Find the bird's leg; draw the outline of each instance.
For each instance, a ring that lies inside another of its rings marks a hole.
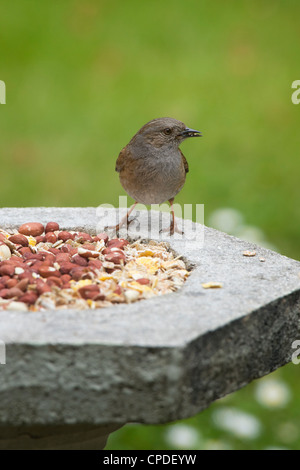
[[[170,235],[173,235],[174,233],[175,232],[180,234],[184,234],[184,232],[179,229],[176,222],[175,217],[174,208],[173,206],[174,198],[171,198],[169,201],[171,209],[172,218],[171,223],[169,228],[165,229],[161,229],[161,232],[170,232]]]
[[[127,213],[116,226],[109,226],[105,228],[114,229],[117,233],[121,227],[125,225],[126,225],[127,228],[134,219],[129,220],[129,217],[130,215],[137,203],[137,201],[135,201],[135,202],[130,208]]]

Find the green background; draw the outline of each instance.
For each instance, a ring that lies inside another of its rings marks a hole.
[[[206,221],[217,208],[228,207],[238,210],[249,224],[262,230],[267,240],[285,255],[300,259],[299,151],[300,107],[291,103],[292,81],[300,79],[299,54],[300,32],[299,28],[300,4],[297,0],[209,1],[184,0],[116,1],[55,0],[42,2],[31,0],[6,2],[0,0],[0,79],[6,83],[6,105],[0,105],[0,145],[1,177],[0,194],[1,206],[97,206],[103,203],[118,205],[118,196],[124,194],[114,170],[115,161],[121,149],[144,123],[156,117],[172,116],[203,132],[203,139],[184,142],[182,148],[191,168],[185,185],[175,201],[181,204],[205,204]],[[285,445],[289,448],[300,448],[299,439],[284,444],[274,438],[274,426],[281,424],[283,411],[267,412],[256,402],[250,385],[229,398],[236,408],[249,409],[263,420],[265,437],[249,443],[226,433],[227,444],[233,448],[244,448]],[[110,439],[109,444],[115,448],[167,448],[162,427],[131,426],[119,430]],[[299,424],[299,368],[292,364],[275,373],[290,387],[293,397],[283,412]],[[206,431],[201,446],[207,447],[205,439],[219,439],[219,432],[213,424],[212,413],[218,403],[200,415],[187,421],[189,425]]]

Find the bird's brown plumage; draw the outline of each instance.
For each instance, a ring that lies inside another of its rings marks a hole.
[[[144,125],[133,137],[127,145],[121,151],[117,159],[115,169],[119,174],[121,183],[126,192],[137,202],[144,204],[160,204],[166,201],[173,201],[174,198],[182,188],[185,182],[186,174],[189,170],[189,165],[179,146],[187,137],[200,136],[200,132],[186,127],[184,123],[171,118],[159,118],[151,121]]]

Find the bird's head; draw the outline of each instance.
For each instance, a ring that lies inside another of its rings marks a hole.
[[[137,143],[142,140],[146,143],[158,148],[167,147],[178,147],[187,137],[198,137],[202,136],[201,132],[187,127],[184,123],[175,119],[167,117],[162,118],[158,118],[150,121],[141,128],[133,138]]]

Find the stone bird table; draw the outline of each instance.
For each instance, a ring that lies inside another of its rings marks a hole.
[[[210,403],[289,362],[293,352],[292,343],[300,338],[299,323],[300,301],[300,262],[209,228],[189,222],[184,225],[185,237],[177,235],[169,239],[170,247],[187,262],[192,271],[183,288],[174,293],[138,302],[94,310],[62,310],[34,312],[0,311],[0,339],[6,348],[6,364],[0,364],[0,449],[56,449],[103,448],[108,434],[127,422],[159,424],[192,416],[207,407]],[[35,221],[45,223],[56,220],[64,230],[78,230],[95,233],[99,215],[95,208],[0,208],[0,228],[16,228],[24,222]],[[158,213],[145,211],[140,214],[139,223],[129,231],[130,238],[144,237],[143,232],[148,226],[149,215],[156,221]],[[222,288],[206,289],[201,285],[210,282],[221,282]],[[115,210],[107,209],[108,219],[115,223]],[[169,214],[162,214],[163,225],[169,225]],[[256,251],[256,256],[243,256],[245,250]],[[199,229],[200,239],[193,240],[194,228]]]

